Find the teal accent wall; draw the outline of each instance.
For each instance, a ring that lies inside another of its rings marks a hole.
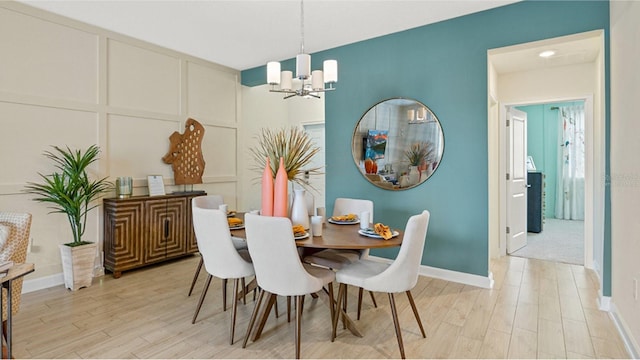
[[[327,93],[325,99],[326,161],[326,188],[327,212],[331,213],[333,200],[338,197],[371,198],[375,204],[375,220],[385,222],[393,227],[404,228],[408,217],[425,209],[432,211],[422,264],[482,276],[488,276],[488,240],[487,50],[523,43],[604,28],[606,50],[609,42],[609,1],[524,1],[518,3],[312,54],[313,68],[320,68],[323,60],[333,58],[339,61],[339,80],[336,91]],[[444,156],[438,168],[429,180],[416,188],[402,191],[390,191],[377,188],[364,179],[354,164],[351,154],[351,139],[354,127],[364,112],[375,103],[391,97],[413,98],[429,106],[441,122],[445,141]],[[265,66],[242,71],[242,84],[251,86],[265,83]],[[610,294],[610,259],[604,259],[604,295]],[[394,258],[398,249],[372,251],[373,255]],[[605,256],[610,256],[610,224],[606,223]],[[608,51],[605,55],[606,78],[610,77]],[[610,221],[609,191],[606,195],[607,221]],[[610,83],[605,84],[607,104]],[[609,119],[607,112],[607,132]]]
[[[545,214],[546,218],[555,218],[555,212],[558,158],[560,148],[561,136],[558,110],[551,109],[557,107],[578,105],[584,103],[584,101],[577,101],[573,102],[569,102],[542,104],[523,106],[519,106],[516,108],[527,113],[527,143],[528,155],[533,157],[537,171],[543,172],[545,176]]]

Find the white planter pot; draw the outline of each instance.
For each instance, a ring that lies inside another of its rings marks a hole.
[[[77,290],[84,287],[88,287],[92,285],[94,263],[97,246],[97,243],[91,243],[89,244],[72,247],[61,244],[59,246],[61,254],[65,286],[65,287],[73,291]]]

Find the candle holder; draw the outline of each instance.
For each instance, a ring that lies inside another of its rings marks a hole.
[[[133,182],[132,177],[118,177],[116,180],[116,194],[118,198],[127,198],[131,197],[132,193],[132,187],[133,189],[132,182]]]

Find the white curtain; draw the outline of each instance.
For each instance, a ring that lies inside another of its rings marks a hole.
[[[574,220],[584,220],[585,152],[585,148],[584,141],[585,137],[584,130],[584,105],[578,105],[574,106],[559,107],[559,127],[560,125],[559,137],[561,141],[558,160],[556,202],[555,217],[559,219]]]

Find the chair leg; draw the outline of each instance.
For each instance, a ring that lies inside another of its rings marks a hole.
[[[241,281],[241,285],[243,297],[243,304],[246,305],[246,289],[245,278],[242,278]]]
[[[420,330],[422,334],[423,338],[427,338],[418,312],[413,298],[411,293],[409,289],[407,292],[406,290],[406,294],[408,298],[415,317],[418,323]]]
[[[305,299],[305,295],[302,295],[301,298],[302,298],[301,301],[301,305],[300,309],[301,307],[300,311],[304,311],[303,310]]]
[[[348,289],[346,285],[345,285],[343,301],[343,310],[346,314],[347,310],[347,305]],[[343,321],[343,329],[346,329],[346,322]]]
[[[361,310],[362,301],[363,293],[363,288],[360,287],[359,290],[358,295],[357,314],[357,320],[360,320]]]
[[[334,314],[335,310],[334,305],[334,299],[333,282],[329,282],[327,286],[328,286],[328,292],[330,307],[330,311],[331,321],[333,321]]]
[[[234,279],[233,294],[232,314],[231,318],[230,337],[230,345],[233,345],[235,331],[236,315],[237,315],[238,291],[239,279]]]
[[[204,299],[205,298],[213,276],[209,274],[206,281],[204,288],[198,303],[197,306],[195,313],[192,320],[192,324],[194,324],[201,308],[203,303]]]
[[[300,359],[301,329],[302,308],[303,306],[303,296],[295,296],[296,302],[296,315],[295,336],[294,334],[296,348],[295,349],[296,359]]]
[[[359,288],[358,300],[357,315],[357,320],[361,319],[360,318],[361,309],[363,293],[363,289],[361,288]],[[369,291],[369,292],[374,308],[377,308],[377,303],[375,299],[374,295],[372,291]]]
[[[287,296],[287,321],[289,324],[290,320],[291,302],[291,296]]]
[[[374,296],[374,293],[371,291],[369,291],[369,292],[372,302],[374,306],[374,308],[377,308],[377,305],[376,300]]]
[[[223,279],[222,282],[223,300],[223,311],[226,311],[227,297],[227,279]]]
[[[260,289],[257,301],[255,304],[254,309],[250,318],[245,337],[243,341],[242,348],[246,348],[247,343],[251,332],[255,323],[260,306],[264,297],[265,291]]]
[[[347,284],[341,284],[339,285],[338,296],[336,302],[336,307],[333,318],[332,325],[332,336],[331,341],[333,342],[335,340],[336,336],[337,325],[339,316],[341,312],[340,309],[340,305],[342,301],[342,299],[345,293],[346,285]]]
[[[188,295],[189,296],[191,295],[194,287],[196,283],[200,272],[203,265],[203,258],[201,257],[192,281]]]
[[[265,325],[272,307],[273,307],[274,303],[277,303],[277,295],[275,294],[269,293],[269,298],[264,307],[263,306],[262,316],[260,316],[260,321],[253,335],[252,339],[255,343],[260,337]]]
[[[404,349],[399,321],[396,308],[393,292],[388,294],[391,307],[391,310],[394,323],[395,330],[400,351],[401,357],[403,359],[405,359],[405,354]]]

